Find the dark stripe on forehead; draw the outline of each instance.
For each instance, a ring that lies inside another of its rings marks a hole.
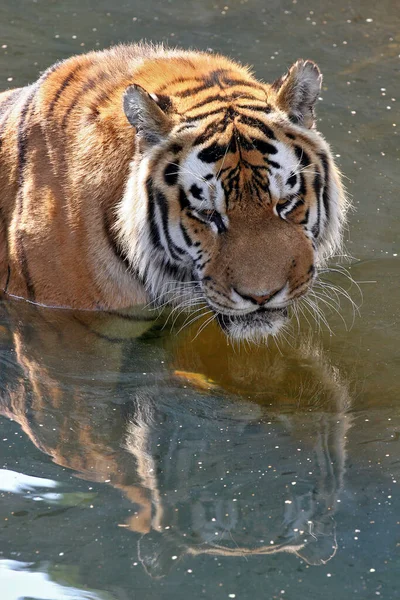
[[[237,98],[241,98],[249,100],[257,100],[257,98],[251,95],[240,93],[242,92],[233,92],[225,95],[218,94],[211,96],[209,96],[201,101],[190,107],[186,112],[190,112],[210,103],[215,102],[222,102],[225,104],[231,102]]]
[[[271,127],[270,127],[260,119],[251,116],[245,115],[240,115],[240,121],[244,124],[253,127],[261,131],[264,135],[272,140],[276,140],[276,137]]]
[[[221,117],[225,111],[225,107],[221,106],[217,108],[209,111],[208,111],[196,114],[197,115],[184,117],[183,122],[184,124],[185,122],[189,123],[193,122],[207,118],[212,115],[221,114]]]
[[[265,92],[264,87],[256,82],[251,82],[244,80],[230,78],[222,75],[228,71],[221,69],[221,70],[215,71],[202,78],[197,79],[195,80],[201,82],[200,85],[184,90],[175,92],[173,95],[181,98],[186,98],[199,93],[210,88],[218,86],[222,89],[237,86],[261,90]],[[187,83],[183,79],[182,84]],[[190,81],[193,81],[192,77]]]
[[[205,129],[201,134],[196,137],[192,144],[194,146],[200,145],[204,143],[214,136],[217,132],[221,132],[222,127],[221,126],[221,121],[214,121],[208,124]]]
[[[265,88],[260,84],[254,81],[252,81],[252,82],[239,79],[235,79],[226,77],[223,78],[223,82],[225,85],[232,86],[240,86],[252,88],[261,90],[265,93]]]
[[[202,161],[208,163],[212,163],[216,162],[224,157],[228,152],[229,145],[220,145],[216,142],[205,148],[198,153],[198,158]]]
[[[257,138],[252,138],[251,141],[252,146],[260,152],[265,155],[276,154],[278,151],[276,147],[268,142],[265,141]]]
[[[182,91],[175,92],[174,95],[175,96],[179,98],[185,98],[196,95],[197,94],[210,88],[210,87],[214,87],[215,84],[209,85],[205,83],[203,83],[195,87]]]
[[[245,109],[254,111],[258,111],[265,114],[269,114],[272,110],[271,106],[267,104],[260,105],[242,104],[237,104],[237,108],[240,109]],[[257,99],[260,103],[262,101],[258,99]]]

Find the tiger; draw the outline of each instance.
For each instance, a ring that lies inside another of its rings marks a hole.
[[[315,106],[321,90],[322,75],[314,61],[298,59],[283,76],[269,84],[257,79],[249,68],[221,55],[200,51],[173,49],[142,43],[121,46],[71,57],[48,68],[34,84],[0,93],[0,285],[6,294],[46,306],[119,312],[138,306],[182,306],[190,309],[204,305],[229,338],[251,340],[276,335],[289,320],[289,308],[312,288],[321,265],[340,247],[348,203],[339,171],[327,142],[316,129]]]

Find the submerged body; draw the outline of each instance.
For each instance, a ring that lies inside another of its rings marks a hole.
[[[131,44],[75,57],[54,65],[32,86],[0,93],[0,287],[9,294],[46,305],[90,309],[116,310],[151,301],[205,303],[215,312],[222,327],[233,336],[249,338],[276,332],[285,320],[286,307],[310,288],[318,265],[339,243],[346,205],[338,173],[325,140],[315,131],[313,110],[322,79],[315,63],[298,61],[284,77],[270,85],[259,82],[245,68],[221,56]]]

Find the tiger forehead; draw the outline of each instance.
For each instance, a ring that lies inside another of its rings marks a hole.
[[[184,112],[187,112],[201,107],[204,99],[208,103],[215,101],[234,101],[241,98],[245,100],[248,99],[266,101],[266,88],[248,73],[244,71],[240,72],[232,69],[218,68],[220,69],[209,70],[203,74],[199,75],[192,72],[182,75],[159,87],[156,93],[168,94],[174,97],[181,106]]]

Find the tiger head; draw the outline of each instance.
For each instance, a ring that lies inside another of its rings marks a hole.
[[[137,145],[125,194],[119,206],[118,224],[121,246],[153,299],[193,305],[199,300],[207,304],[227,334],[237,339],[259,339],[278,332],[288,317],[288,307],[310,289],[320,265],[339,245],[341,228],[345,216],[346,202],[338,171],[327,143],[315,129],[314,107],[320,92],[322,77],[316,63],[298,60],[284,76],[270,85],[261,83],[252,77],[246,69],[224,59],[222,66],[216,67],[217,57],[196,54],[198,63],[191,57],[194,67],[173,76],[169,82],[158,86],[145,79],[146,89],[137,83],[125,90],[124,108],[127,119],[136,129]]]

